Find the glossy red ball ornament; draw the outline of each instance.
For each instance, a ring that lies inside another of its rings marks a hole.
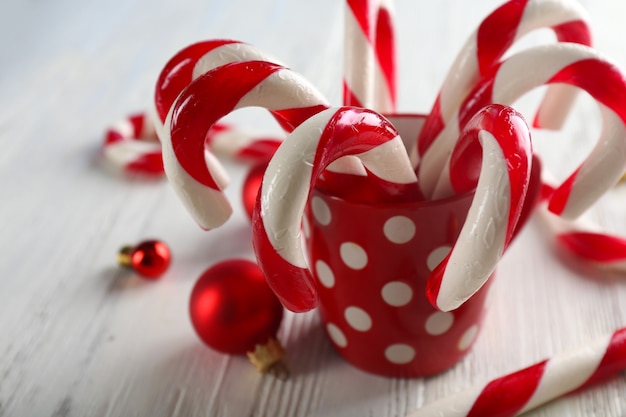
[[[258,192],[260,188],[267,165],[267,161],[259,164],[252,166],[244,180],[242,191],[242,200],[244,207],[249,219],[252,219],[252,215]]]
[[[135,246],[126,246],[121,249],[118,255],[118,260],[121,265],[132,268],[136,273],[145,278],[151,279],[155,279],[161,276],[168,268],[171,260],[171,253],[169,247],[164,242],[157,240],[146,240]]]
[[[267,284],[260,268],[255,263],[245,260],[238,259],[219,262],[208,269],[201,275],[192,290],[189,307],[192,324],[200,339],[213,349],[229,354],[242,354],[253,351],[257,345],[266,343],[275,336],[283,317],[283,307]]]

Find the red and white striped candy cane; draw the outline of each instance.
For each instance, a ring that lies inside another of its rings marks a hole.
[[[161,133],[164,166],[168,178],[186,207],[201,227],[205,229],[212,229],[224,223],[233,211],[222,190],[227,182],[227,176],[222,166],[210,152],[205,155],[205,137],[210,128],[220,119],[235,110],[251,106],[257,106],[267,108],[281,124],[291,130],[313,115],[328,107],[323,96],[300,75],[282,66],[263,61],[249,61],[222,65],[200,76],[184,89],[170,109]]]
[[[307,311],[317,306],[318,300],[312,275],[307,267],[300,239],[300,227],[305,206],[316,180],[328,165],[339,158],[351,155],[357,157],[370,172],[377,177],[396,184],[416,185],[416,178],[404,146],[394,127],[382,116],[371,110],[353,107],[340,107],[326,110],[308,119],[289,135],[271,160],[266,170],[253,216],[253,242],[256,255],[270,286],[286,308],[296,312]]]
[[[395,32],[391,0],[346,0],[346,6],[344,44],[344,105],[350,105],[369,108],[384,113],[390,113],[395,111],[396,101],[396,93]]]
[[[131,115],[112,126],[106,131],[103,146],[103,156],[106,162],[121,172],[137,173],[155,176],[163,175],[164,170],[161,155],[161,147],[152,121],[148,115],[143,113],[139,113]]]
[[[626,328],[622,328],[605,337],[601,338],[578,350],[558,355],[521,370],[496,379],[484,385],[455,394],[425,406],[407,415],[407,417],[428,417],[432,416],[447,417],[511,417],[519,415],[569,393],[581,390],[605,380],[626,369]]]
[[[579,167],[555,191],[550,198],[549,207],[551,211],[566,218],[572,218],[578,216],[614,185],[622,174],[626,161],[626,80],[620,70],[592,49],[581,45],[563,43],[558,45],[546,45],[528,49],[511,57],[492,69],[491,75],[485,77],[468,98],[459,111],[426,153],[420,167],[419,176],[424,193],[434,197],[451,194],[457,186],[451,174],[449,159],[458,130],[477,110],[489,103],[510,104],[530,89],[546,84],[563,83],[575,86],[589,93],[598,103],[603,121],[602,133],[595,147]]]
[[[546,204],[541,204],[538,211],[548,224],[548,230],[555,239],[557,244],[572,254],[578,259],[605,270],[626,272],[626,239],[609,233],[603,230],[597,225],[591,222],[580,219],[573,220],[565,219],[555,215],[548,210]],[[547,198],[555,189],[549,185],[545,184],[543,193]]]
[[[452,160],[455,174],[463,178],[463,189],[459,192],[466,192],[476,188],[474,199],[458,238],[450,253],[432,272],[427,283],[426,292],[429,300],[434,307],[447,312],[458,307],[481,288],[495,269],[496,265],[513,237],[525,200],[531,173],[532,149],[529,129],[522,116],[511,108],[499,105],[490,105],[481,110],[467,123],[455,148]],[[465,161],[481,159],[477,152],[482,146],[482,160],[480,172],[474,169],[476,163],[469,165]]]
[[[218,39],[205,41],[193,44],[183,49],[170,59],[161,72],[155,90],[155,104],[160,120],[164,121],[170,108],[180,93],[195,79],[214,68],[234,62],[255,61],[264,61],[280,64],[277,60],[252,45],[232,40],[224,40]],[[266,160],[283,139],[272,138],[231,125],[216,123],[210,130],[206,139],[208,144],[216,154],[231,157],[245,156],[254,159]],[[335,172],[366,175],[365,171],[354,161],[346,159],[333,165],[330,169]],[[294,128],[279,115],[276,119],[283,129],[289,132]],[[326,103],[320,94],[320,101]],[[158,132],[162,129],[157,127]]]
[[[234,62],[253,61],[259,60],[280,64],[279,62],[260,50],[248,44],[233,40],[226,40],[218,39],[200,42],[190,45],[181,50],[168,61],[159,75],[155,91],[155,102],[158,116],[163,123],[171,107],[180,93],[195,79],[207,72],[219,66]]]
[[[552,28],[559,42],[570,42],[591,45],[591,39],[587,14],[580,4],[573,0],[514,0],[505,3],[485,18],[475,32],[468,39],[450,68],[435,103],[419,136],[416,149],[411,149],[413,162],[416,167],[420,159],[448,124],[460,105],[482,77],[489,73],[493,65],[497,64],[516,41],[534,30],[542,28]],[[559,128],[564,120],[574,99],[572,93],[561,86],[551,86],[535,119],[535,127]],[[536,66],[542,65],[539,61]]]
[[[205,73],[219,66],[234,62],[253,61],[257,60],[279,63],[276,59],[255,47],[245,43],[233,40],[216,39],[199,42],[188,46],[180,51],[168,61],[159,75],[155,91],[155,102],[160,121],[164,122],[170,108],[180,93],[195,79]],[[215,154],[229,157],[258,160],[267,160],[283,139],[275,137],[269,137],[258,132],[248,131],[232,124],[216,123],[210,130],[206,139],[208,145]]]

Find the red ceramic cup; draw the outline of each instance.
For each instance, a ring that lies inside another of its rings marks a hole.
[[[431,306],[425,295],[425,285],[430,272],[447,254],[457,238],[471,204],[473,193],[436,201],[424,201],[381,203],[360,202],[339,197],[330,190],[318,188],[314,189],[308,204],[305,225],[305,233],[311,270],[316,280],[320,302],[319,308],[326,332],[337,350],[347,361],[365,371],[386,376],[417,377],[435,374],[452,366],[466,354],[476,339],[485,311],[485,300],[490,281],[461,307],[451,312],[439,312]],[[404,116],[402,122],[413,131],[418,131],[423,119],[419,116]],[[409,134],[400,122],[397,127],[401,134]]]

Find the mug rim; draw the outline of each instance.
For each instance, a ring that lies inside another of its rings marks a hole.
[[[376,209],[379,210],[386,209],[403,210],[429,208],[446,205],[472,197],[475,193],[476,189],[471,190],[460,194],[455,194],[444,198],[433,200],[420,200],[393,202],[386,202],[382,201],[378,202],[370,202],[354,201],[340,197],[322,188],[315,186],[312,193],[318,193],[329,199],[341,204],[349,205],[362,208]]]

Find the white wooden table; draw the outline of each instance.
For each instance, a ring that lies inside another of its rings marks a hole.
[[[202,346],[190,324],[187,309],[190,290],[200,272],[218,260],[235,257],[252,258],[249,226],[241,208],[226,226],[209,233],[202,232],[188,216],[166,181],[119,177],[104,169],[99,157],[103,133],[108,125],[132,112],[150,108],[155,80],[163,64],[179,49],[195,41],[212,38],[233,38],[254,44],[305,75],[333,102],[340,105],[343,15],[343,2],[336,0],[300,2],[282,0],[184,1],[113,0],[36,2],[5,0],[0,6],[0,394],[0,416],[341,416],[402,416],[435,399],[520,368],[626,325],[626,279],[592,271],[560,258],[542,232],[542,223],[535,217],[502,260],[489,315],[472,352],[453,369],[432,378],[406,380],[382,378],[360,372],[343,362],[326,339],[316,314],[286,315],[279,336],[285,345],[293,375],[285,382],[257,373],[245,358],[222,355]],[[500,1],[396,1],[400,55],[400,111],[428,112],[448,66],[467,36]],[[563,175],[595,140],[600,123],[592,100],[581,99],[563,134],[538,134],[536,145],[549,165]],[[626,377],[622,374],[608,383],[533,411],[532,416],[626,416]],[[171,246],[175,260],[167,273],[157,282],[147,282],[117,267],[115,258],[118,247],[150,237],[162,239]],[[626,69],[625,27],[626,3],[605,0],[583,1],[595,25],[595,46]],[[620,187],[591,214],[605,225],[626,235],[625,190]],[[239,114],[241,121],[276,130],[267,114],[252,111]],[[244,166],[230,165],[233,181],[229,194],[237,207]]]

